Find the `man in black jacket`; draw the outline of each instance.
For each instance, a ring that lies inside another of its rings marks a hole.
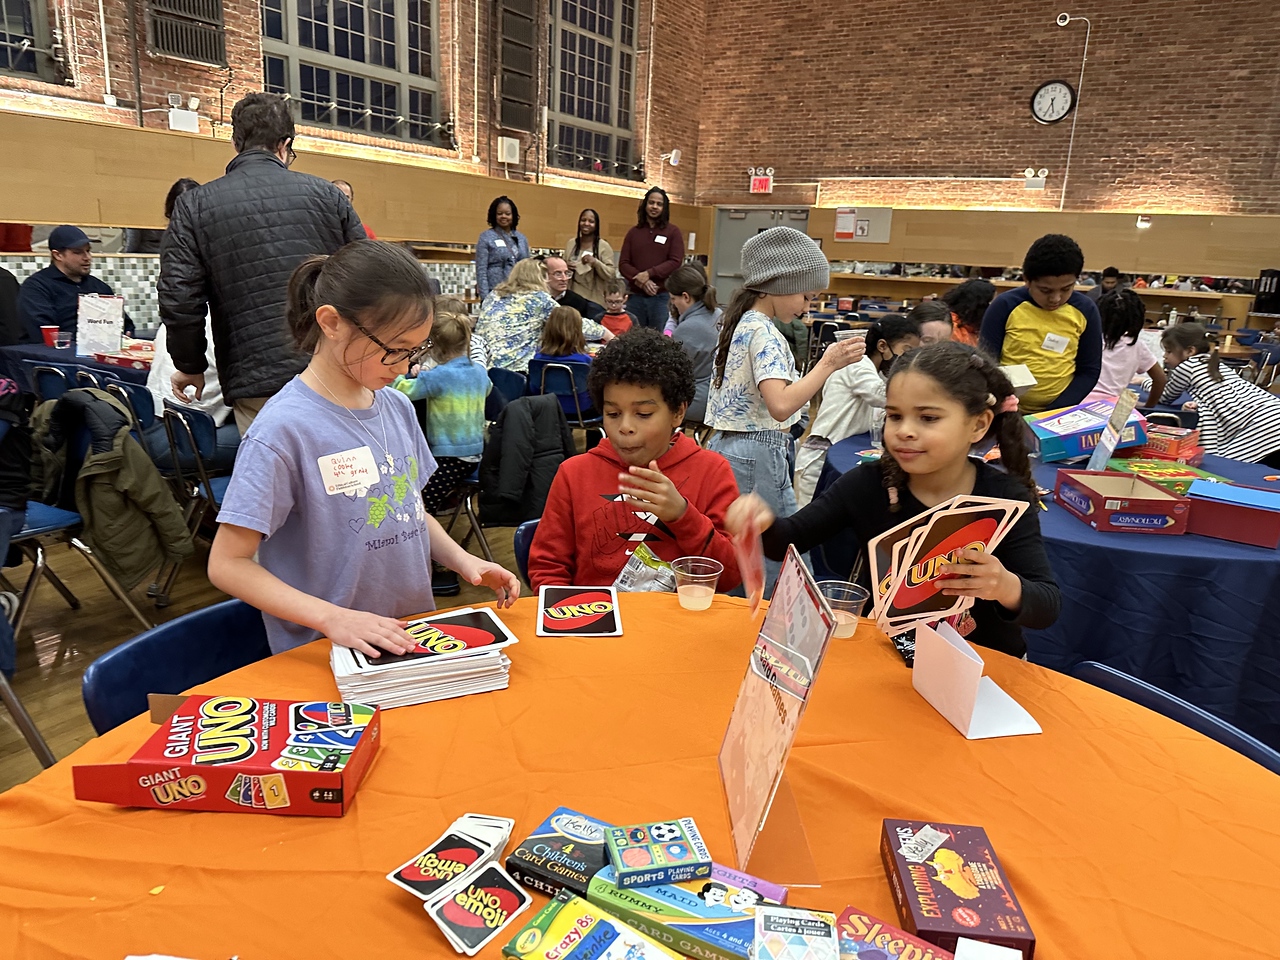
[[[573,274],[566,261],[561,257],[552,255],[545,258],[543,262],[547,273],[547,283],[550,294],[559,304],[577,309],[582,317],[598,322],[605,312],[604,307],[586,299],[569,288]]]
[[[183,194],[176,204],[161,247],[158,289],[160,315],[167,328],[167,346],[176,368],[172,380],[174,393],[186,400],[185,389],[194,385],[198,398],[203,387],[206,362],[205,314],[210,310],[219,377],[225,399],[233,408],[242,435],[265,402],[306,366],[308,359],[296,350],[286,320],[286,291],[291,272],[309,255],[333,253],[350,241],[367,239],[363,226],[346,197],[327,180],[287,170],[293,159],[294,121],[283,98],[272,94],[252,93],[240,100],[232,110],[233,142],[239,154],[226,167],[226,175]]]

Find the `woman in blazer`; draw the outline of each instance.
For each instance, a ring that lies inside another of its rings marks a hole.
[[[519,213],[515,203],[505,195],[492,200],[487,217],[490,227],[479,236],[475,250],[476,282],[478,296],[482,299],[507,278],[516,262],[530,257],[530,249],[526,237],[518,231]]]

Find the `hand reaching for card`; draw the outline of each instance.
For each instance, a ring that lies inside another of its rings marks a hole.
[[[946,584],[941,591],[946,596],[963,596],[994,601],[1012,612],[1021,608],[1022,590],[1020,578],[1006,569],[994,555],[975,549],[961,551],[958,562],[939,565],[938,576],[946,578]]]
[[[500,609],[509,607],[520,597],[520,581],[514,574],[497,564],[472,557],[470,562],[465,563],[456,572],[470,583],[477,586],[486,586],[493,590],[498,598],[497,607]]]
[[[358,650],[371,658],[379,657],[379,650],[385,650],[394,654],[408,653],[416,647],[416,642],[410,638],[405,629],[407,622],[362,611],[352,610],[335,606],[334,611],[321,626],[322,632],[333,643]]]
[[[630,466],[627,473],[619,474],[619,492],[626,496],[631,509],[651,513],[665,523],[673,522],[682,516],[687,508],[687,501],[680,494],[671,480],[660,471],[656,461],[650,461],[648,468]]]

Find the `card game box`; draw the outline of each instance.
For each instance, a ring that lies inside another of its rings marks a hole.
[[[512,960],[636,960],[681,960],[680,955],[663,946],[609,913],[566,890],[561,890],[503,949],[503,954]]]
[[[951,952],[850,906],[843,911],[837,921],[841,960],[855,960],[860,957],[864,960],[954,960]]]
[[[881,856],[904,930],[953,953],[959,937],[987,942],[1017,950],[1028,960],[1034,955],[1035,937],[984,830],[978,827],[905,820],[885,819],[881,839]]]
[[[608,828],[605,832],[605,847],[619,887],[626,888],[685,882],[710,877],[712,864],[709,851],[692,818]]]
[[[566,888],[585,897],[592,877],[609,862],[605,847],[605,834],[613,825],[564,807],[558,807],[507,858],[505,866],[514,878],[524,885],[551,896]]]
[[[1192,506],[1187,532],[1272,549],[1280,547],[1280,491],[1225,483],[1213,483],[1206,480],[1197,480],[1190,485],[1189,494]]]
[[[1138,476],[1107,471],[1083,471],[1059,469],[1054,497],[1066,510],[1098,531],[1170,535],[1186,533],[1191,507],[1190,501]]]
[[[381,714],[376,706],[345,702],[297,702],[226,696],[192,696],[172,699],[179,704],[141,748],[125,763],[73,766],[74,793],[77,799],[159,809],[238,812],[341,817],[346,811],[379,746]]]
[[[1098,444],[1115,406],[1113,402],[1097,400],[1071,407],[1025,415],[1024,419],[1033,434],[1035,452],[1043,462],[1067,460],[1089,455]],[[1146,420],[1136,411],[1131,413],[1122,430],[1116,448],[1139,446],[1147,442]]]
[[[839,944],[836,917],[829,912],[792,907],[762,904],[755,912],[755,933],[752,951],[752,960],[839,960]]]
[[[1134,474],[1180,496],[1185,496],[1194,481],[1198,479],[1227,483],[1227,479],[1187,465],[1164,459],[1134,459],[1112,458],[1107,465],[1107,471]]]
[[[1146,448],[1165,457],[1177,458],[1191,455],[1197,450],[1201,450],[1199,429],[1175,427],[1164,424],[1151,424],[1148,429]]]
[[[621,919],[653,939],[682,954],[707,960],[748,960],[754,936],[754,916],[756,905],[762,902],[784,903],[788,891],[784,888],[713,863],[709,879],[625,889],[618,886],[613,866],[606,866],[592,879],[588,893],[589,901]]]

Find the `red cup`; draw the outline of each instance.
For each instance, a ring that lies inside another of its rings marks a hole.
[[[59,327],[56,325],[41,325],[41,329],[45,345],[51,347],[55,347],[55,340]]]

